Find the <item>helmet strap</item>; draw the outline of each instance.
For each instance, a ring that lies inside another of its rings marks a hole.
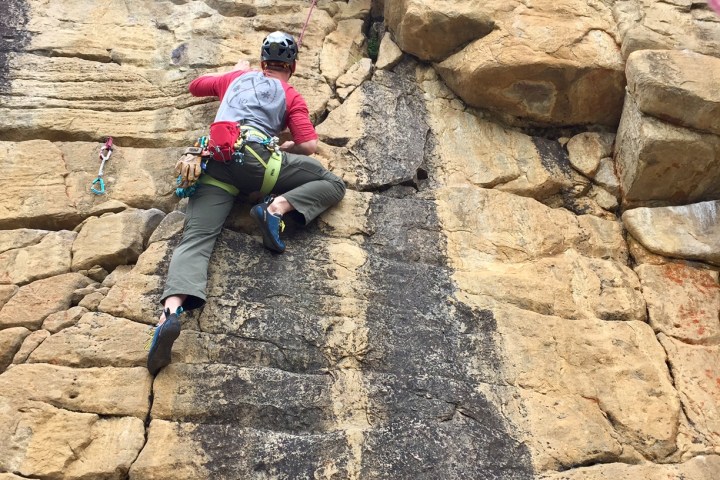
[[[295,70],[296,64],[295,60],[292,64],[288,64],[283,62],[270,62],[264,61],[260,63],[263,70],[271,70],[284,72],[288,72],[291,77]]]

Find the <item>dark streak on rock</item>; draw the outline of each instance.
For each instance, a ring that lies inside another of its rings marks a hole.
[[[28,11],[29,9],[25,0],[4,0],[3,11],[0,15],[0,93],[5,93],[10,89],[9,70],[9,58],[12,53],[17,52],[21,52],[30,40],[30,35],[25,29],[28,19]]]
[[[372,203],[370,222],[375,233],[366,243],[369,260],[363,269],[368,277],[367,293],[373,300],[367,313],[368,342],[371,348],[364,361],[370,408],[368,414],[372,428],[365,432],[361,478],[428,478],[458,479],[465,478],[528,479],[533,477],[530,455],[526,447],[515,440],[496,407],[477,391],[478,383],[496,383],[501,365],[495,342],[496,324],[493,311],[472,309],[454,299],[455,288],[448,265],[446,242],[432,199],[375,197]]]
[[[540,155],[542,164],[548,172],[555,174],[559,173],[568,177],[572,176],[573,170],[567,153],[559,142],[535,136],[531,138]]]
[[[183,64],[187,62],[187,53],[188,47],[187,43],[182,43],[171,52],[171,61],[173,65]]]

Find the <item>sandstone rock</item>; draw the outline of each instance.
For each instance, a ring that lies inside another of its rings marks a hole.
[[[16,294],[6,303],[0,312],[0,327],[6,328],[12,326],[24,326],[32,330],[39,328],[47,316],[53,313],[65,310],[71,307],[72,293],[78,288],[88,285],[91,281],[82,275],[75,273],[70,273],[36,281],[20,288]]]
[[[529,136],[482,119],[472,112],[456,108],[454,95],[441,85],[433,70],[423,71],[419,69],[418,74],[422,79],[432,136],[432,154],[427,161],[442,175],[448,185],[469,184],[485,188],[496,188],[516,194],[544,200],[560,192],[567,192],[584,181],[571,167],[567,155],[558,144],[542,138]]]
[[[370,205],[372,194],[348,190],[342,202],[335,207],[324,212],[318,219],[318,224],[323,232],[328,235],[343,238],[350,238],[371,233],[365,222],[356,221],[361,218],[366,218]]]
[[[614,26],[609,9],[600,2],[587,2],[570,0],[561,2],[535,2],[532,7],[518,6],[510,19],[488,35],[473,42],[437,65],[438,71],[453,91],[471,106],[496,110],[504,113],[542,123],[560,125],[593,124],[616,125],[621,113],[624,94],[624,63],[614,38]]]
[[[669,364],[678,389],[685,413],[696,431],[711,445],[716,445],[720,436],[720,411],[717,400],[720,395],[720,348],[717,344],[713,346],[701,346],[689,345],[661,334],[659,338],[668,355]]]
[[[270,343],[257,340],[240,338],[236,336],[213,333],[209,334],[186,328],[184,324],[179,337],[173,346],[172,357],[172,363],[197,364],[228,364],[242,366],[267,367],[288,370],[292,365],[279,347]]]
[[[95,311],[101,302],[105,298],[105,294],[96,291],[89,294],[83,297],[77,305],[88,310]]]
[[[103,280],[102,285],[104,287],[111,287],[115,285],[121,278],[129,274],[133,270],[133,266],[129,265],[122,265],[119,266]]]
[[[483,266],[474,264],[471,270],[457,269],[454,276],[466,292],[488,302],[497,301],[542,314],[576,319],[585,318],[599,318],[607,320],[646,321],[645,305],[637,278],[630,269],[616,262],[584,258],[571,249],[562,254],[529,262],[507,264],[489,263]]]
[[[594,177],[594,181],[605,190],[616,197],[620,197],[620,183],[617,175],[615,172],[615,163],[612,158],[603,158],[600,162],[599,167]]]
[[[611,156],[614,139],[614,135],[610,134],[603,134],[592,132],[585,132],[572,137],[567,144],[567,148],[569,155],[569,160],[573,167],[587,177],[593,178],[599,167],[601,159]]]
[[[82,300],[85,296],[97,291],[101,284],[96,282],[89,285],[85,287],[77,289],[73,292],[72,301],[73,304],[76,304]]]
[[[404,0],[392,2],[385,2],[384,14],[386,23],[393,32],[398,45],[402,50],[427,61],[438,61],[443,59],[455,50],[468,42],[484,36],[492,30],[493,22],[489,17],[479,10],[476,4],[454,0],[449,2],[438,3],[413,0]]]
[[[584,256],[599,258],[614,259],[623,264],[627,258],[627,248],[622,237],[622,226],[616,222],[600,219],[591,215],[576,216],[564,210],[549,208],[534,200],[498,191],[456,187],[439,189],[436,193],[438,209],[448,240],[448,254],[453,260],[455,269],[466,271],[481,270],[487,262],[494,261],[517,263],[553,256],[573,248]],[[474,209],[466,209],[465,205],[474,205]]]
[[[191,480],[203,480],[209,478],[209,474],[204,467],[208,460],[202,446],[198,440],[193,439],[192,435],[197,426],[187,423],[169,422],[162,420],[153,419],[149,426],[147,443],[130,469],[130,478],[140,480],[146,480],[175,477]]]
[[[371,0],[350,0],[346,3],[341,1],[338,5],[339,7],[339,12],[334,17],[339,20],[354,19],[360,19],[364,20],[369,14],[371,6]]]
[[[0,254],[4,253],[10,250],[20,249],[38,244],[49,232],[44,230],[39,230],[23,228],[13,230],[6,230],[0,231]]]
[[[44,321],[42,325],[43,329],[48,331],[53,334],[58,332],[65,328],[75,325],[86,312],[87,314],[87,309],[79,306],[75,306],[67,310],[54,313],[48,316]]]
[[[339,21],[337,29],[326,37],[324,41],[320,58],[320,70],[328,83],[333,84],[351,65],[355,63],[355,59],[363,57],[361,50],[364,40],[364,36],[362,30],[364,21],[357,19]]]
[[[581,196],[584,192],[578,192],[577,196],[564,195],[562,194],[543,200],[544,204],[552,208],[564,208],[578,215],[592,215],[607,220],[616,220],[616,215],[606,209],[596,200],[597,196],[592,194],[593,190],[591,186],[591,191],[587,193],[587,196]],[[598,191],[601,190],[610,198],[614,198],[612,195],[596,187]],[[617,199],[614,204],[617,206]]]
[[[25,363],[30,354],[50,336],[50,332],[43,330],[38,330],[33,332],[25,338],[22,345],[13,358],[12,363],[17,364]]]
[[[71,411],[93,413],[100,415],[131,416],[144,420],[148,412],[148,400],[152,380],[145,367],[129,368],[74,368],[44,364],[19,364],[0,375],[0,386],[6,398],[23,402],[30,401],[38,401]]]
[[[166,420],[195,421],[222,423],[232,420],[236,427],[267,428],[271,430],[286,429],[298,431],[318,422],[330,420],[332,415],[329,393],[329,379],[322,376],[293,374],[274,369],[252,368],[242,368],[226,365],[184,365],[175,363],[167,367],[158,375],[153,386],[154,398],[151,415],[155,418]]]
[[[92,367],[135,367],[145,366],[147,355],[145,348],[149,330],[149,326],[99,313],[87,313],[73,326],[68,327],[46,339],[28,358],[29,363],[47,363],[81,368]]]
[[[138,480],[165,478],[176,475],[183,479],[230,478],[241,472],[262,472],[261,475],[271,475],[275,472],[292,472],[293,478],[350,478],[350,464],[356,459],[350,450],[347,437],[341,432],[318,434],[295,434],[291,432],[248,429],[240,429],[227,425],[209,425],[153,420],[150,425],[147,445],[131,468],[130,477]],[[358,460],[370,452],[355,452]]]
[[[619,208],[619,203],[617,197],[603,188],[598,187],[593,185],[588,195],[592,199],[602,208],[608,211],[615,211]]]
[[[155,379],[158,416],[193,419],[194,424],[149,419],[151,383],[140,348],[150,329],[127,318],[154,324],[170,254],[179,239],[185,202],[175,199],[172,167],[181,147],[205,132],[217,106],[215,99],[190,97],[186,84],[198,74],[225,70],[246,56],[257,66],[257,44],[271,30],[301,31],[309,5],[292,1],[111,2],[98,9],[83,1],[49,2],[9,0],[2,35],[0,62],[0,136],[25,156],[6,182],[27,187],[28,180],[18,172],[44,157],[61,179],[42,177],[33,195],[21,190],[0,216],[0,228],[74,229],[88,217],[139,209],[178,210],[146,242],[135,266],[121,265],[109,275],[80,271],[111,290],[98,308],[114,314],[81,315],[73,300],[35,324],[55,333],[32,352],[29,361],[0,374],[0,417],[0,470],[7,475],[46,479],[141,478],[508,478],[524,480],[543,475],[603,475],[607,478],[718,477],[698,462],[671,464],[717,450],[712,420],[689,421],[677,402],[710,402],[691,381],[669,384],[668,363],[644,319],[637,278],[627,268],[628,250],[621,224],[598,204],[614,205],[610,193],[574,172],[557,137],[579,129],[530,129],[535,123],[565,124],[562,109],[513,120],[512,111],[476,111],[457,98],[429,65],[418,66],[409,56],[352,92],[347,110],[328,121],[322,161],[349,182],[347,198],[307,228],[287,228],[288,251],[282,257],[265,251],[241,201],[222,232],[211,261],[207,307],[182,319],[183,330],[173,350],[173,363]],[[363,30],[370,21],[370,39],[381,38],[383,8],[388,7],[388,28],[404,31],[406,43],[454,53],[495,28],[501,50],[486,57],[488,85],[510,78],[516,85],[509,100],[522,111],[540,112],[553,101],[542,96],[554,88],[573,114],[566,118],[618,118],[614,79],[623,81],[617,46],[622,39],[608,13],[613,7],[624,28],[653,27],[671,47],[681,33],[713,46],[712,26],[719,24],[700,0],[643,3],[631,23],[622,8],[631,0],[442,2],[320,1],[308,27],[293,84],[307,99],[312,121],[319,122],[341,103],[319,69],[340,75],[365,54]],[[107,195],[95,196],[87,190],[98,169],[97,151],[106,135],[114,135],[117,148],[106,168]],[[656,9],[686,14],[693,24],[653,16]],[[631,240],[635,260],[665,262],[644,252]],[[14,249],[30,248],[41,240],[19,235]],[[20,289],[0,286],[0,306]],[[521,131],[491,123],[494,117],[525,128]],[[467,90],[486,90],[471,74]],[[570,317],[566,319],[531,314],[533,310]],[[142,421],[149,422],[144,449]],[[482,22],[463,31],[467,21]]]
[[[667,263],[671,260],[666,257],[652,253],[639,242],[631,236],[629,234],[627,238],[628,241],[629,253],[636,264],[640,265],[644,264],[657,265],[663,265]]]
[[[144,444],[144,430],[142,420],[135,418],[101,418],[97,415],[60,409],[35,401],[25,403],[10,402],[5,398],[0,398],[0,423],[15,427],[0,431],[0,441],[4,447],[0,453],[0,468],[19,473],[25,478],[71,479],[90,478],[119,479],[124,477]],[[19,478],[7,473],[6,479]],[[52,455],[48,455],[48,447],[52,448]]]
[[[119,277],[113,279],[104,286],[113,286],[98,307],[98,310],[116,316],[154,325],[160,312],[159,304],[160,296],[163,290],[166,271],[172,254],[172,246],[177,243],[163,242],[155,242],[141,255],[136,266],[131,270],[122,272]]]
[[[636,268],[643,288],[643,294],[647,302],[650,324],[656,331],[684,342],[693,344],[716,345],[720,343],[720,286],[718,282],[718,272],[697,268],[679,263],[669,263],[661,266],[643,265]]]
[[[405,76],[393,72],[377,71],[372,81],[367,81],[354,91],[342,105],[331,112],[327,119],[316,129],[323,142],[339,147],[336,159],[330,161],[330,165],[346,173],[346,180],[353,187],[364,190],[401,183],[413,179],[423,159],[424,144],[428,128],[424,121],[424,108],[417,87]]]
[[[32,332],[24,327],[14,327],[0,330],[0,374],[11,364],[16,353],[20,348],[24,340]]]
[[[0,228],[7,229],[29,227],[55,227],[77,223],[81,218],[66,193],[65,176],[69,173],[57,146],[47,141],[36,140],[22,143],[0,142],[0,162],[6,167],[0,183],[0,188],[5,194],[2,207],[0,207]],[[43,189],[38,189],[36,185],[42,185]],[[41,162],[35,159],[42,158]]]
[[[90,193],[89,188],[99,166],[97,152],[100,147],[99,143],[78,143],[54,144],[46,141],[35,140],[18,143],[0,143],[0,159],[5,158],[6,172],[0,185],[13,201],[0,209],[0,227],[7,229],[31,226],[50,229],[72,228],[90,212],[100,197]],[[153,149],[135,149],[118,147],[106,166],[106,179],[108,195],[138,208],[162,208],[169,211],[178,200],[174,196],[174,178],[168,174],[171,162],[166,159],[178,156],[178,149],[159,154]],[[43,158],[43,162],[37,162],[35,158]],[[40,184],[44,185],[42,189],[36,188]]]
[[[97,282],[103,282],[108,275],[110,275],[108,271],[99,266],[94,266],[87,270],[81,270],[78,272],[93,280]]]
[[[616,165],[623,195],[623,203],[626,207],[643,206],[657,206],[673,204],[684,204],[720,198],[720,137],[670,125],[641,113],[632,95],[627,95],[616,141]]]
[[[120,265],[134,263],[142,252],[150,236],[162,219],[164,215],[160,210],[154,209],[145,211],[135,210],[89,220],[83,227],[73,245],[73,261],[72,266],[74,270],[88,268],[94,265],[100,265],[109,271]]]
[[[714,56],[720,55],[720,49],[718,42],[720,38],[720,24],[705,3],[686,0],[678,0],[667,3],[648,0],[620,0],[614,2],[613,9],[622,43],[623,55],[627,58],[633,51],[658,49],[679,50],[687,49]]]
[[[650,327],[640,322],[608,322],[588,320],[576,321],[538,315],[506,306],[491,308],[504,344],[508,382],[534,392],[549,392],[554,398],[559,391],[578,399],[590,400],[582,403],[592,411],[599,409],[606,418],[611,418],[613,423],[597,423],[597,413],[580,414],[586,418],[579,428],[595,429],[602,428],[612,437],[621,439],[621,443],[630,445],[644,456],[657,461],[674,452],[680,411],[680,402],[665,365],[665,355]],[[573,441],[572,435],[549,439],[551,447],[542,448],[544,452],[560,451],[571,452],[562,441]],[[544,405],[551,410],[544,415],[551,415],[553,403],[549,401]],[[581,457],[572,464],[582,464],[585,458]],[[613,451],[605,447],[605,456]],[[558,468],[558,464],[550,464],[549,468]]]
[[[695,457],[681,464],[670,464],[662,465],[647,463],[636,464],[616,463],[577,468],[566,472],[549,472],[541,475],[537,478],[543,480],[654,480],[662,478],[685,478],[689,480],[703,480],[716,477],[720,471],[720,457],[716,455]]]
[[[376,68],[382,70],[391,70],[402,60],[403,52],[391,38],[390,34],[386,33],[380,42],[377,60],[376,59],[375,66]]]
[[[630,234],[651,252],[665,256],[677,258],[698,260],[720,266],[720,222],[718,222],[718,213],[720,209],[720,201],[715,201],[677,207],[645,208],[638,208],[626,211],[622,217],[624,223]]]
[[[127,205],[120,201],[111,199],[102,203],[93,206],[89,212],[90,215],[95,216],[101,216],[107,213],[119,213],[128,209],[128,205]]]
[[[21,480],[25,477],[21,477],[10,473],[0,473],[0,480]]]
[[[126,318],[139,322],[154,325],[161,311],[159,303],[161,293],[164,286],[164,278],[157,275],[146,275],[132,272],[122,277],[111,289],[107,296],[103,299],[98,307],[98,311],[118,317]]]
[[[258,14],[257,8],[255,5],[242,2],[237,2],[233,0],[208,0],[206,4],[217,11],[222,15],[226,17],[252,17]]]
[[[340,98],[344,99],[358,86],[371,77],[372,73],[372,62],[370,58],[364,57],[350,67],[350,69],[339,77],[336,82],[337,90]]]
[[[542,471],[571,468],[580,458],[592,463],[608,462],[621,457],[622,445],[616,437],[606,414],[599,405],[597,399],[557,392],[543,393],[522,389],[519,393],[523,406],[527,411],[525,428],[532,433],[527,439],[535,453],[534,463],[538,471]]]
[[[152,86],[138,87],[142,82],[137,82],[137,73],[130,68],[116,64],[108,59],[103,62],[80,60],[62,52],[55,60],[39,61],[30,54],[12,60],[18,62],[13,69],[19,76],[40,66],[54,72],[41,87],[33,88],[33,96],[23,97],[18,101],[12,97],[0,108],[4,121],[0,126],[0,130],[8,140],[23,141],[35,138],[58,139],[63,138],[89,142],[98,141],[104,144],[104,138],[98,137],[112,133],[114,138],[127,140],[127,146],[148,147],[153,145],[161,147],[181,147],[188,139],[187,130],[201,127],[193,125],[195,116],[202,117],[204,106],[190,105],[191,114],[185,109],[178,111],[167,107],[168,100],[186,105],[191,102],[189,93],[181,91],[176,93],[179,99],[172,95],[174,76],[179,76],[177,72],[166,75],[158,71],[150,72]],[[89,100],[86,92],[78,89],[77,83],[89,83],[94,87],[97,96],[114,94],[113,100],[97,101]],[[91,180],[97,176],[99,162],[96,154],[90,172],[94,173],[84,190],[89,190]],[[127,98],[133,95],[137,98],[145,98],[147,110],[142,110],[143,103]],[[169,125],[184,125],[190,128],[180,131],[168,128]],[[64,72],[75,68],[72,80],[68,81]],[[106,177],[106,188],[113,186],[114,177]],[[37,101],[36,108],[27,110],[27,105],[33,105],[32,100]],[[108,163],[108,172],[114,172],[111,159]],[[83,70],[86,74],[82,79],[76,80]],[[178,80],[186,86],[190,79]],[[77,94],[86,100],[76,101]],[[169,53],[172,48],[162,49]],[[47,118],[54,112],[54,118]],[[113,154],[116,162],[119,156]],[[85,64],[78,68],[78,63]]]
[[[19,289],[19,287],[15,285],[0,285],[0,310],[4,306],[11,297],[16,294]]]
[[[105,167],[106,195],[102,196],[93,195],[88,192],[90,184],[96,176],[99,165],[98,152],[101,145],[97,143],[74,142],[59,144],[71,171],[67,178],[68,190],[79,210],[83,212],[88,211],[87,215],[121,211],[121,204],[140,209],[160,209],[164,211],[171,211],[177,203],[178,199],[174,194],[176,177],[172,167],[182,151],[177,148],[136,148],[139,144],[131,141],[124,142],[116,139],[115,147],[111,156]],[[179,145],[187,144],[192,140],[186,140]]]
[[[173,211],[164,217],[155,230],[154,230],[147,243],[151,244],[158,241],[164,241],[181,235],[182,234],[185,215],[178,211]]]
[[[658,50],[660,51],[644,50],[635,52],[628,57],[626,72],[628,80],[628,90],[633,96],[640,111],[648,115],[691,128],[720,135],[720,94],[716,87],[720,81],[720,59],[688,51]],[[717,31],[720,33],[720,22]]]

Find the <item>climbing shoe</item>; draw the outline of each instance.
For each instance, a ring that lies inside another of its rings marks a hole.
[[[171,349],[174,342],[179,336],[181,328],[178,316],[183,312],[182,307],[179,307],[175,313],[170,313],[169,309],[165,309],[165,321],[156,328],[150,345],[147,362],[147,367],[151,375],[156,375],[160,370],[171,362]]]
[[[266,248],[279,253],[283,253],[285,249],[285,243],[279,238],[280,232],[284,230],[284,223],[281,216],[270,213],[267,209],[271,200],[256,205],[250,210],[250,214],[256,221],[261,230],[263,238],[263,243]]]

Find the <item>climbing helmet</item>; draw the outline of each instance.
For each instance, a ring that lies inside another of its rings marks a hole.
[[[281,62],[293,66],[298,54],[298,47],[292,35],[279,31],[268,34],[263,41],[261,52],[261,60],[264,62]]]

